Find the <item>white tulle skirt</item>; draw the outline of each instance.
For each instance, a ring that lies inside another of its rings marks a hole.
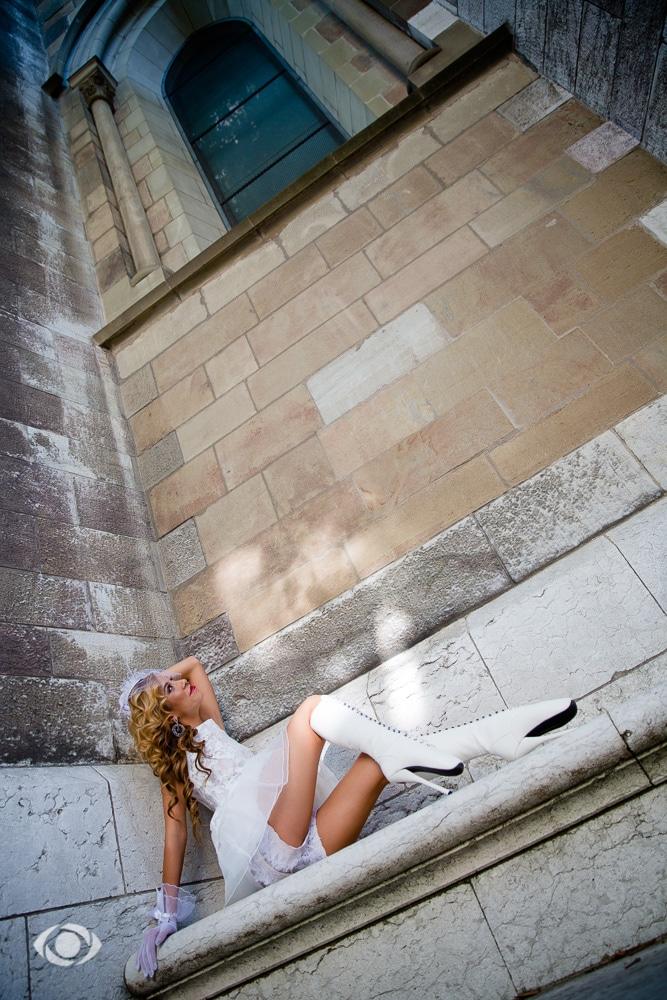
[[[309,830],[302,844],[297,847],[285,843],[268,824],[268,818],[289,775],[289,746],[286,727],[283,727],[270,744],[247,758],[226,786],[224,798],[216,807],[210,822],[210,832],[224,879],[226,906],[289,874],[326,856],[315,826],[316,812],[338,782],[336,775],[320,759],[313,812]]]

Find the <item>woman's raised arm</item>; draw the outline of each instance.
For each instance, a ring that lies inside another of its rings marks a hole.
[[[178,795],[178,801],[172,808],[170,816],[168,810],[169,801],[174,797],[162,784],[161,788],[163,805],[164,823],[163,882],[173,885],[180,884],[187,841],[186,809],[182,786],[177,789]]]
[[[224,730],[224,724],[215,692],[203,664],[194,656],[190,656],[173,665],[168,672],[179,674],[197,687],[201,693],[201,713],[204,718],[212,718]]]

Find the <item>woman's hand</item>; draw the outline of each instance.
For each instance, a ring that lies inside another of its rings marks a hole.
[[[156,890],[156,906],[149,914],[157,921],[157,926],[146,928],[137,957],[137,970],[143,972],[146,978],[153,977],[157,969],[157,949],[178,927],[177,921],[181,921],[189,916],[195,908],[196,900],[194,894],[176,884],[164,882]]]
[[[143,972],[145,978],[154,977],[157,967],[157,949],[164,941],[169,936],[177,930],[176,918],[172,915],[165,915],[157,926],[146,928],[143,935],[142,944],[137,956],[137,970]]]

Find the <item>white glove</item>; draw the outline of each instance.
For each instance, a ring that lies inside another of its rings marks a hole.
[[[137,970],[143,972],[145,978],[154,977],[157,967],[157,948],[173,933],[177,930],[178,922],[188,916],[194,908],[196,900],[193,894],[177,886],[162,882],[156,890],[156,905],[149,914],[157,921],[157,925],[145,929],[141,946],[137,955]]]

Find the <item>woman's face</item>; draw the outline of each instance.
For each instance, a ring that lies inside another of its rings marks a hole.
[[[158,680],[161,685],[163,693],[167,700],[167,707],[178,716],[182,714],[187,717],[197,712],[201,699],[201,692],[177,671],[170,670],[157,673]]]

